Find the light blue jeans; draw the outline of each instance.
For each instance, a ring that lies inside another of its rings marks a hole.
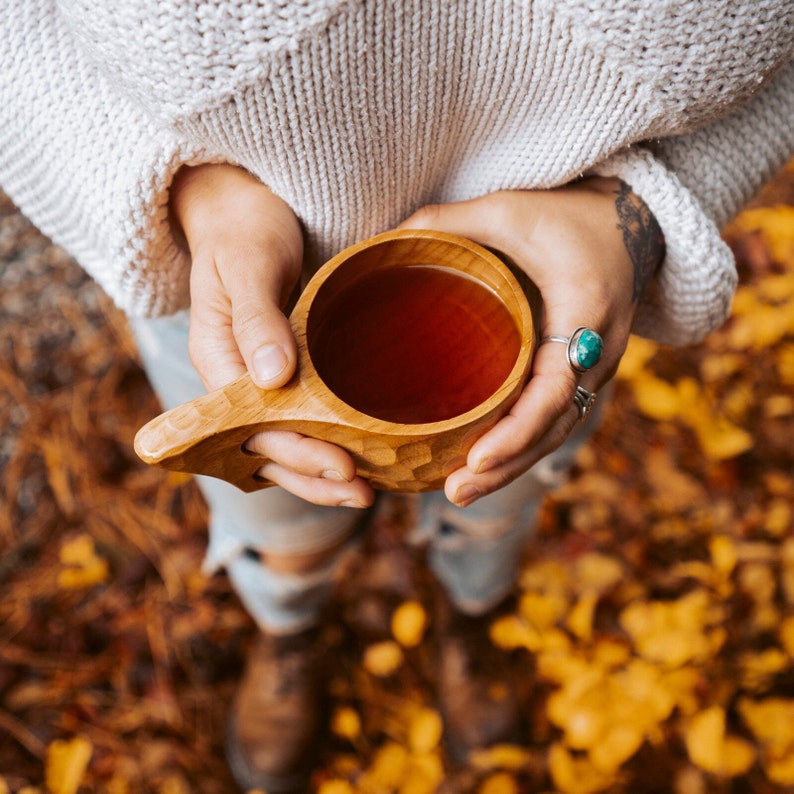
[[[314,624],[331,593],[345,550],[324,566],[305,575],[286,574],[267,569],[258,554],[302,554],[322,551],[341,544],[346,551],[354,544],[363,512],[352,508],[316,506],[276,487],[246,494],[226,482],[199,475],[197,481],[209,508],[209,543],[204,568],[208,574],[224,567],[241,601],[261,628],[272,633],[293,633]],[[565,444],[511,484],[463,509],[448,502],[441,491],[416,496],[419,519],[408,540],[427,547],[428,564],[458,609],[469,614],[483,614],[497,604],[513,589],[524,547],[534,533],[536,511],[547,491],[564,482],[576,452],[596,428],[600,412],[596,409],[585,424],[580,423]],[[168,317],[131,321],[142,363],[164,410],[200,396],[205,390],[188,357],[188,313]]]

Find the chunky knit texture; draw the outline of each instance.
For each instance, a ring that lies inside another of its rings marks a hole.
[[[183,163],[230,162],[246,167],[289,203],[302,222],[319,263],[346,245],[393,226],[423,204],[461,200],[504,188],[549,188],[590,172],[620,176],[644,198],[664,229],[668,258],[638,314],[635,331],[678,345],[699,339],[725,318],[735,284],[735,269],[718,230],[794,152],[794,4],[787,0],[731,0],[706,4],[693,0],[525,0],[138,0],[134,3],[95,3],[90,0],[26,0],[4,17],[0,48],[0,184],[35,224],[74,255],[126,311],[142,314],[167,314],[187,305],[189,261],[171,237],[167,216],[168,186]]]

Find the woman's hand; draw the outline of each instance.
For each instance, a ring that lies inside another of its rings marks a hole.
[[[544,344],[537,349],[530,380],[511,411],[473,445],[465,466],[450,474],[444,486],[447,498],[463,507],[513,480],[563,443],[579,419],[579,410],[573,400],[577,385],[595,393],[613,376],[625,349],[638,301],[663,258],[664,244],[660,229],[644,203],[617,179],[593,178],[549,191],[501,191],[462,203],[424,207],[401,224],[401,228],[427,228],[465,236],[506,255],[532,279],[541,293],[544,307],[540,336],[569,336],[581,325],[597,331],[605,341],[601,361],[585,374],[575,373],[568,363],[564,344]]]
[[[289,322],[283,311],[299,279],[303,254],[302,233],[297,219],[289,206],[246,171],[228,164],[182,167],[172,185],[169,207],[177,235],[183,234],[192,258],[189,344],[191,360],[208,389],[218,389],[247,372],[261,388],[276,388],[287,383],[295,371],[297,350]],[[254,435],[246,447],[268,459],[259,473],[298,496],[318,504],[365,507],[375,496],[369,484],[356,475],[352,458],[338,446],[285,431],[271,431]]]

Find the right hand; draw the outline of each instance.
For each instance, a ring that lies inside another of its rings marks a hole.
[[[277,388],[287,383],[295,372],[297,352],[290,325],[283,311],[300,276],[303,251],[301,227],[290,207],[247,171],[224,163],[180,168],[171,188],[169,209],[177,232],[183,234],[191,255],[189,348],[191,360],[208,390],[219,389],[247,372],[260,388]],[[288,431],[267,431],[250,438],[245,447],[267,459],[259,473],[299,497],[316,504],[366,507],[375,499],[371,485],[356,475],[354,462],[348,453],[335,445]]]

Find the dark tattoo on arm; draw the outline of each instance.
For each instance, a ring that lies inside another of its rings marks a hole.
[[[628,185],[621,181],[620,187],[617,191],[615,204],[619,220],[618,227],[622,233],[625,247],[633,265],[634,276],[632,300],[636,302],[641,297],[664,258],[665,248],[664,236],[658,223],[642,199],[634,193]]]

